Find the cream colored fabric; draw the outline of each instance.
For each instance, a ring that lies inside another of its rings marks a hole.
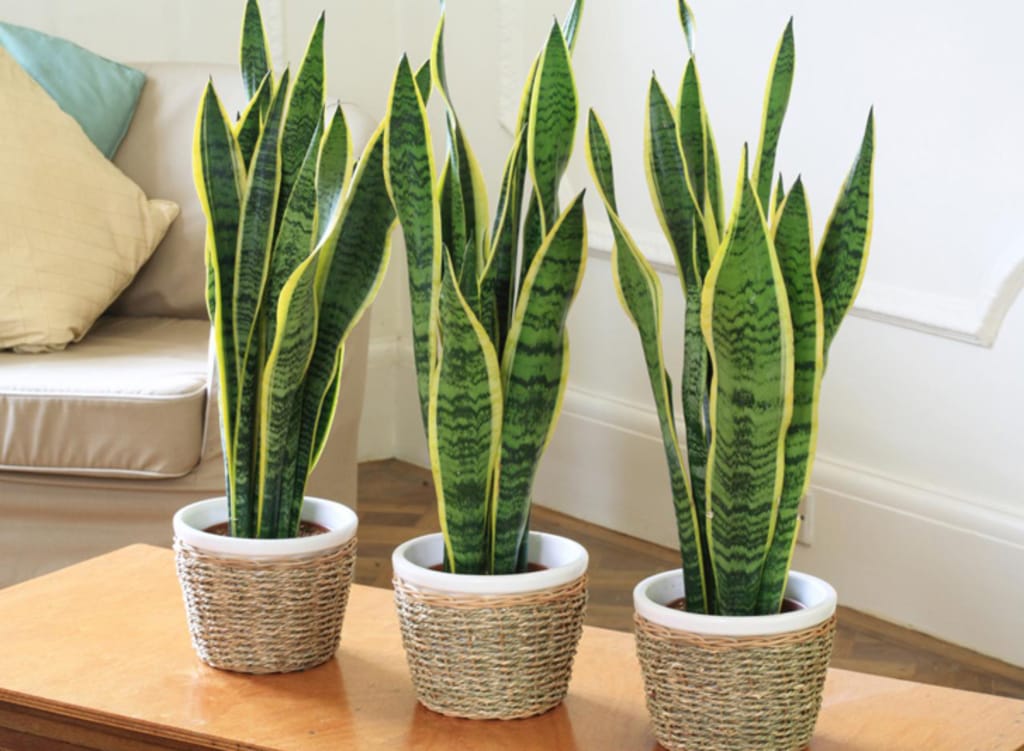
[[[132,124],[114,159],[116,165],[149,194],[169,198],[181,205],[181,213],[156,251],[111,309],[115,315],[165,316],[206,318],[204,259],[205,220],[193,186],[192,154],[195,118],[201,94],[211,76],[230,116],[245,108],[245,99],[237,66],[229,65],[131,62],[132,66],[144,72],[147,77]],[[359,108],[346,104],[343,108],[357,154],[363,149],[375,125]]]
[[[0,353],[0,469],[91,476],[156,478],[184,476],[199,464],[202,451],[207,395],[209,325],[202,321],[159,318],[128,318],[102,317],[83,341],[61,352],[38,356]]]
[[[0,268],[0,349],[13,348],[27,352],[59,349],[82,338],[92,324],[129,283],[162,238],[179,209],[172,201],[148,200],[142,191],[99,152],[82,130],[6,52],[0,48]]]
[[[165,63],[131,64],[148,75],[132,123],[114,159],[115,164],[149,194],[168,198],[180,204],[181,213],[152,257],[111,310],[116,315],[166,316],[206,318],[204,255],[206,222],[194,188],[192,156],[195,118],[203,89],[212,76],[218,92],[231,115],[244,107],[245,100],[237,65],[224,65]]]

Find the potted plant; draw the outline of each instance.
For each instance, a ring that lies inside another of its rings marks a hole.
[[[583,275],[586,239],[582,193],[562,211],[557,190],[572,149],[577,117],[577,102],[570,58],[583,2],[575,0],[562,27],[555,23],[529,74],[514,140],[504,171],[495,217],[490,222],[484,181],[452,102],[445,75],[443,12],[435,37],[430,62],[416,75],[404,57],[396,73],[386,116],[385,157],[388,186],[405,235],[419,396],[428,440],[442,533],[408,541],[393,552],[395,594],[408,662],[419,701],[434,711],[461,717],[505,719],[539,714],[560,703],[566,692],[586,602],[586,551],[573,541],[529,531],[531,489],[538,461],[553,431],[566,381],[568,360],[566,317]],[[448,149],[439,178],[436,173],[425,101],[434,87],[445,109]],[[523,212],[527,172],[533,184]]]
[[[226,469],[226,497],[195,503],[179,511],[174,518],[176,560],[194,645],[201,659],[214,667],[254,673],[298,671],[324,662],[336,652],[354,564],[356,515],[340,503],[305,497],[305,484],[325,443],[336,407],[345,339],[375,296],[386,268],[395,216],[384,184],[382,127],[371,137],[354,172],[349,133],[340,107],[324,115],[323,17],[317,22],[297,75],[274,75],[257,2],[248,0],[241,43],[242,77],[251,101],[232,124],[211,83],[205,89],[198,113],[194,157],[196,185],[207,219],[207,295],[219,381],[219,404]]]
[[[751,168],[745,146],[732,214],[725,220],[716,145],[704,105],[692,48],[678,103],[672,103],[652,76],[648,98],[644,154],[653,203],[674,254],[686,301],[681,399],[676,397],[662,354],[661,285],[617,213],[609,140],[596,114],[590,113],[587,137],[588,159],[614,233],[613,269],[620,300],[639,332],[660,424],[676,511],[683,568],[644,579],[634,591],[637,646],[656,737],[667,749],[803,749],[813,733],[834,635],[836,594],[826,582],[789,570],[799,521],[797,507],[806,490],[816,442],[819,389],[829,347],[862,282],[871,230],[874,123],[870,115],[860,148],[815,255],[807,199],[799,177],[785,192],[781,176],[774,181],[775,154],[795,68],[792,21],[780,40],[769,78],[760,143]],[[689,46],[693,18],[685,2],[680,2],[680,13]],[[686,446],[677,433],[675,405],[681,403]]]

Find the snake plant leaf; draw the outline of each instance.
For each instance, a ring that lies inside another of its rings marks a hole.
[[[718,242],[712,242],[712,238],[720,238],[724,233],[724,190],[722,186],[722,175],[717,148],[710,122],[705,118],[705,130],[707,142],[706,181],[706,205],[704,209],[705,221],[705,235],[708,242],[710,257],[714,256],[714,249],[718,247]]]
[[[261,82],[257,91],[238,118],[235,128],[236,135],[242,155],[244,165],[249,166],[259,136],[262,123],[261,121],[269,105],[273,90],[272,74],[268,73]]]
[[[608,136],[603,124],[592,107],[588,113],[588,120],[586,134],[586,151],[588,164],[593,178],[604,202],[612,212],[618,212],[615,192],[613,163]]]
[[[696,509],[696,519],[701,540],[707,539],[704,533],[705,517],[704,470],[707,457],[707,444],[704,408],[707,395],[708,354],[700,331],[701,291],[701,256],[707,256],[707,247],[703,239],[702,224],[694,202],[695,198],[680,145],[678,127],[668,100],[656,79],[652,76],[648,94],[644,149],[646,173],[654,207],[673,251],[685,295],[684,362],[682,378],[682,400],[691,491]],[[697,119],[701,119],[698,104]],[[702,550],[702,555],[706,560],[706,551]]]
[[[429,101],[432,87],[432,79],[431,62],[428,58],[417,71],[415,75],[416,84],[421,97],[425,103]]]
[[[759,613],[778,612],[781,607],[798,526],[798,507],[808,485],[817,433],[817,408],[823,370],[823,347],[824,333],[821,297],[814,271],[814,254],[810,215],[802,180],[798,178],[781,209],[774,233],[774,242],[787,293],[794,341],[793,413],[785,438],[785,472],[775,529],[763,571],[759,601]]]
[[[341,107],[336,106],[320,142],[320,152],[316,167],[316,205],[317,227],[314,242],[319,243],[327,234],[333,217],[341,202],[344,192],[344,188],[349,182],[353,168],[351,135]]]
[[[333,375],[321,405],[321,410],[317,424],[316,434],[314,440],[315,450],[309,461],[308,472],[312,470],[318,463],[326,445],[328,434],[336,413],[340,395],[341,374],[345,351],[344,343],[338,350]]]
[[[256,96],[263,80],[272,69],[269,45],[257,0],[247,0],[243,18],[243,26],[240,52],[241,74],[247,97],[251,100]]]
[[[570,53],[574,51],[575,46],[584,5],[584,0],[573,0],[565,20],[562,25],[562,32]]]
[[[339,377],[338,355],[349,334],[362,317],[379,289],[390,258],[391,243],[390,236],[395,224],[395,212],[385,183],[384,156],[385,126],[383,122],[371,137],[361,157],[343,206],[327,236],[314,252],[317,256],[318,323],[315,347],[304,386],[300,432],[300,466],[307,466],[320,454],[326,433],[321,424],[333,410],[326,408],[334,399],[335,380]]]
[[[658,277],[629,234],[618,215],[615,204],[613,167],[608,137],[598,116],[590,110],[586,138],[588,164],[607,212],[614,236],[612,267],[617,293],[624,309],[638,329],[657,411],[676,509],[676,515],[682,556],[688,609],[706,613],[709,599],[704,564],[701,552],[698,517],[689,477],[685,470],[675,423],[670,380],[665,367],[662,346],[662,289]]]
[[[712,431],[707,474],[709,517],[707,524],[710,552],[716,586],[716,611],[722,615],[756,615],[761,574],[774,529],[774,520],[784,478],[785,439],[792,412],[793,334],[784,281],[757,197],[747,173],[747,159],[744,153],[738,191],[728,237],[712,263],[703,290],[702,327],[708,345],[713,372],[709,406]]]
[[[222,291],[232,289],[233,284],[243,189],[244,169],[242,157],[227,114],[211,83],[206,87],[197,117],[193,154],[193,166],[198,195],[205,214],[210,219],[207,223],[205,256],[210,283],[207,289],[209,309],[214,330],[214,344],[217,353],[219,393],[227,408],[222,411],[222,434],[228,438],[234,433],[233,408],[237,401],[236,382],[238,354],[235,350],[234,322],[232,300],[223,298]],[[228,470],[227,475],[232,534],[247,534],[246,515],[239,515],[236,506],[237,500],[232,473]],[[230,469],[235,463],[234,443],[230,440],[224,440],[226,466]]]
[[[324,17],[322,13],[315,26],[289,96],[281,141],[281,196],[286,202],[291,193],[311,140],[322,120],[325,107],[324,81],[325,77],[324,50]],[[279,216],[284,209],[284,205],[279,205]]]
[[[389,192],[402,224],[407,253],[409,293],[412,311],[413,345],[423,422],[426,430],[430,372],[434,370],[437,302],[441,273],[441,228],[440,205],[434,194],[435,172],[429,124],[425,107],[407,58],[403,57],[395,76],[385,119],[385,175]]]
[[[299,416],[298,401],[315,342],[317,309],[315,297],[316,257],[307,256],[282,285],[274,328],[276,333],[266,359],[260,392],[259,483],[256,526],[260,537],[273,537],[276,529],[292,529],[299,516],[291,511],[300,509],[302,496],[295,497],[296,457],[299,450]],[[312,167],[302,171],[313,173]]]
[[[774,227],[780,217],[781,209],[785,202],[786,194],[783,176],[780,171],[778,177],[774,194],[772,199],[771,210],[767,215]]]
[[[284,304],[283,290],[292,273],[310,254],[313,249],[315,240],[317,200],[316,172],[320,154],[320,127],[311,141],[291,194],[282,213],[276,241],[271,256],[265,294],[267,303],[277,300],[279,306]],[[274,342],[280,310],[267,310],[266,331],[266,342]]]
[[[428,429],[429,447],[441,522],[446,544],[446,569],[458,573],[489,574],[488,554],[490,495],[498,468],[497,460],[502,430],[503,412],[500,370],[496,353],[486,333],[459,290],[451,257],[445,252],[445,266],[439,304],[439,316],[441,345],[436,368],[431,379]]]
[[[258,437],[254,420],[257,414],[259,375],[264,343],[261,333],[261,306],[268,276],[280,185],[280,135],[289,76],[285,70],[276,92],[247,177],[235,258],[233,297],[233,332],[239,344],[239,353],[237,374],[238,396],[235,407],[233,444],[237,447],[257,447]],[[256,469],[252,462],[258,454],[258,450],[246,456],[236,449],[233,471],[238,511],[254,517]]]
[[[544,239],[544,233],[542,213],[535,188],[531,188],[527,202],[525,215],[523,220],[522,235],[522,249],[520,269],[520,285]]]
[[[441,178],[443,240],[453,252],[460,253],[467,247],[472,247],[477,257],[470,263],[477,268],[483,268],[487,241],[488,203],[485,181],[477,160],[461,127],[448,88],[445,64],[444,41],[445,19],[442,15],[435,34],[431,59],[432,76],[445,107],[449,158]],[[456,269],[465,266],[465,259],[456,263]],[[472,246],[466,243],[471,236],[477,239]]]
[[[695,60],[692,56],[687,62],[680,90],[678,110],[678,136],[686,167],[686,174],[695,205],[703,211],[707,189],[706,167],[707,155],[707,140],[705,130],[706,117]]]
[[[569,51],[559,25],[554,23],[538,67],[531,97],[527,129],[528,166],[538,203],[541,234],[546,235],[558,216],[558,188],[572,152],[577,114],[577,94],[571,66]]]
[[[766,91],[760,142],[753,170],[753,176],[758,198],[764,210],[768,210],[776,155],[780,135],[791,92],[795,65],[795,50],[792,18],[790,18],[776,50]]]
[[[691,261],[693,232],[697,222],[697,214],[693,195],[688,184],[685,165],[677,136],[677,127],[671,105],[653,74],[649,86],[645,122],[644,159],[648,185],[658,218],[666,237],[671,245],[679,274],[686,287],[699,287],[697,272]]]
[[[504,169],[491,238],[491,244],[481,283],[482,289],[487,289],[495,304],[495,324],[491,334],[500,359],[512,317],[515,297],[515,280],[514,275],[523,202],[522,197],[526,164],[525,130],[521,130],[515,140]]]
[[[826,355],[841,322],[851,307],[862,282],[867,260],[872,228],[873,210],[874,114],[871,109],[858,156],[843,186],[832,214],[827,224],[816,264],[816,273],[820,287],[824,310],[824,350]]]
[[[678,5],[678,10],[681,24],[686,41],[688,51],[692,57],[694,50],[694,43],[695,21],[694,15],[686,0],[679,0]]]
[[[539,459],[551,437],[559,412],[567,378],[568,358],[568,340],[565,323],[571,303],[579,289],[585,264],[586,240],[585,216],[582,191],[555,223],[535,257],[524,280],[502,361],[502,375],[505,385],[504,424],[501,436],[500,480],[491,522],[493,541],[493,573],[515,573],[520,559],[520,551],[525,542],[531,498],[530,494]]]

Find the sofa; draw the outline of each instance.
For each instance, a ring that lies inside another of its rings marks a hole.
[[[181,214],[135,279],[81,341],[60,352],[37,354],[0,353],[0,588],[134,542],[170,545],[172,513],[188,502],[224,494],[224,472],[210,334],[204,296],[205,274],[203,260],[205,221],[194,190],[191,154],[196,109],[204,85],[211,75],[230,113],[241,109],[245,100],[236,67],[164,63],[135,65],[148,75],[132,123],[113,161],[151,197],[174,200]],[[355,508],[357,435],[365,379],[369,321],[364,318],[347,342],[338,411],[329,441],[308,488],[309,494],[342,501]],[[344,105],[357,153],[369,136],[371,123],[357,109]]]

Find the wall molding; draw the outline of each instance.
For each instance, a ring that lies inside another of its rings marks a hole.
[[[975,297],[960,297],[936,294],[907,287],[865,280],[851,313],[855,316],[986,348],[993,347],[1006,315],[1024,287],[1024,252],[1006,252],[993,263]],[[634,239],[647,255],[653,267],[658,271],[675,274],[675,264],[667,242],[660,232],[642,230],[633,233]],[[610,229],[604,224],[589,227],[588,234],[592,256],[610,260],[614,242]]]
[[[1024,665],[1024,594],[1017,575],[1024,566],[1024,518],[985,504],[984,499],[959,498],[903,478],[889,477],[819,454],[810,487],[815,499],[814,544],[798,547],[794,566],[829,580],[839,590],[841,603],[1015,664]],[[676,547],[674,517],[655,410],[569,386],[559,426],[539,470],[534,495],[536,503],[656,543]]]

